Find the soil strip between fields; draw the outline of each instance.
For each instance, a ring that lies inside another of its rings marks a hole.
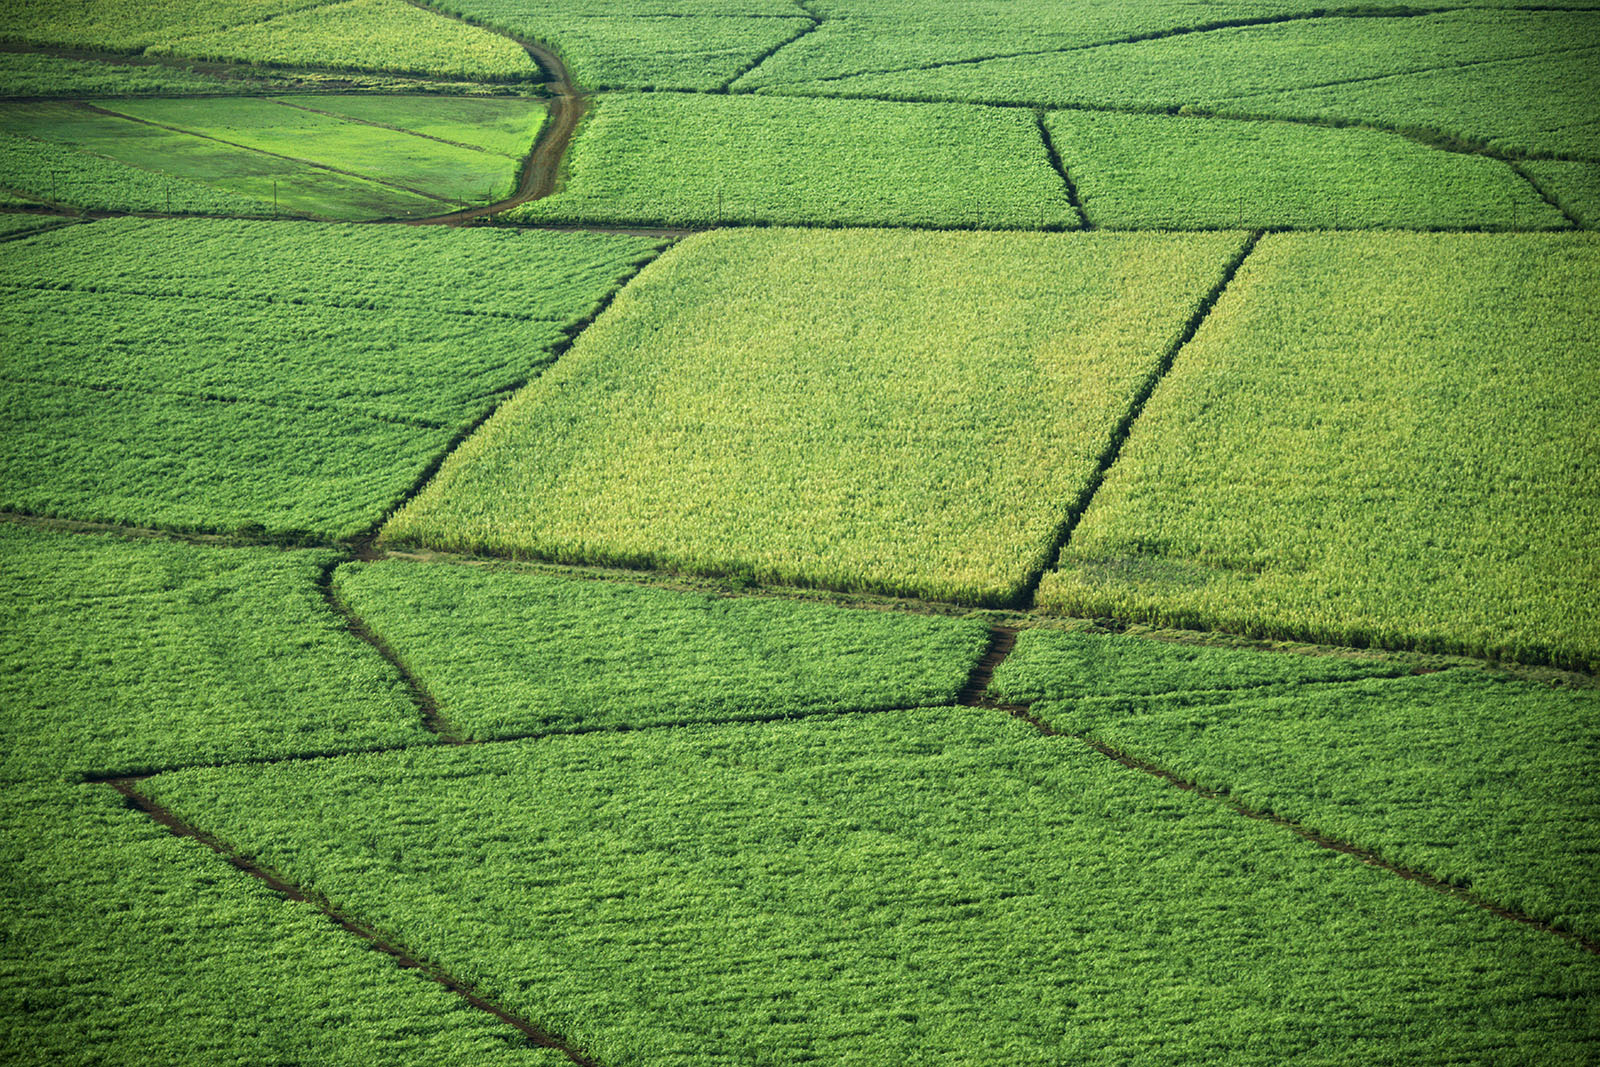
[[[1018,598],[1017,608],[1031,609],[1043,576],[1058,567],[1061,554],[1117,459],[1150,397],[1173,366],[1178,356],[1196,334],[1265,231],[1253,230],[1225,267],[1221,278],[1202,299],[1181,331],[1140,387],[1128,409],[1114,428],[1106,448],[1098,459],[1096,469],[1070,508],[1041,567],[1029,575]]]
[[[214,851],[235,868],[264,882],[289,900],[317,907],[337,925],[395,959],[401,967],[415,970],[442,985],[472,1005],[520,1031],[532,1045],[559,1051],[581,1067],[601,1067],[596,1061],[569,1046],[560,1038],[492,1003],[439,967],[412,956],[405,948],[385,938],[376,931],[332,908],[326,901],[315,898],[272,872],[247,860],[218,839],[187,823],[170,811],[137,791],[134,779],[121,778],[105,781],[131,804],[176,836],[192,838]]]
[[[371,647],[398,672],[419,711],[425,728],[437,735],[446,744],[462,744],[462,739],[440,713],[437,699],[386,642],[383,638],[370,628],[361,617],[354,612],[339,595],[333,584],[334,570],[350,560],[334,560],[324,566],[317,580],[317,586],[330,611],[339,618],[348,632]]]

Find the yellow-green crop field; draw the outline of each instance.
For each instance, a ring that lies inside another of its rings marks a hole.
[[[1309,636],[1328,643],[1420,648],[1580,667],[1600,666],[1600,559],[1592,539],[1600,524],[1600,364],[1581,355],[1600,330],[1600,244],[1589,235],[1284,235],[1265,237],[1146,407],[1121,456],[1039,595],[1039,606],[1069,614],[1114,616],[1194,629],[1222,629],[1268,637]]]
[[[1047,563],[1061,527],[1114,439],[1116,425],[1243,245],[1244,235],[1056,235],[839,232],[776,230],[729,231],[688,239],[645,271],[558,365],[500,411],[384,530],[386,543],[511,556],[750,576],[757,581],[991,604],[1016,604]]]
[[[1569,1067],[1600,1062],[1600,0],[1466,0],[1428,7],[1231,0],[0,0],[0,1064],[36,1067],[299,1064],[362,1067],[1213,1067]]]

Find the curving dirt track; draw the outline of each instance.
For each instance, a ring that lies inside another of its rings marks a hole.
[[[524,48],[548,78],[547,82],[552,94],[548,119],[524,164],[517,188],[511,197],[491,204],[405,222],[412,225],[458,225],[501,212],[526,202],[546,197],[555,191],[562,161],[575,128],[587,108],[587,102],[572,82],[564,65],[554,53],[540,44],[511,38]]]

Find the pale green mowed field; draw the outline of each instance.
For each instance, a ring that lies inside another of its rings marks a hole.
[[[1595,175],[1600,174],[1600,13],[1593,1],[1327,12],[1290,1],[978,0],[221,0],[0,2],[0,1060],[20,1064],[1059,1064],[1573,1064],[1600,1061],[1596,627],[1600,422]],[[469,228],[350,223],[435,215],[508,197],[535,144],[573,116],[523,41],[559,56],[586,108],[554,173],[559,191]],[[176,837],[140,808],[158,804],[211,843]],[[422,966],[402,967],[330,913]]]

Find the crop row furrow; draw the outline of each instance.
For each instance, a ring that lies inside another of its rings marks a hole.
[[[333,118],[343,122],[389,130],[410,137],[414,137],[463,149],[491,155],[504,155],[480,145],[475,145],[389,124],[320,109],[282,99],[272,101],[281,106]]]
[[[0,374],[0,382],[16,385],[37,385],[102,393],[136,392],[142,395],[156,395],[223,404],[238,404],[318,413],[333,412],[393,425],[429,430],[447,429],[447,423],[379,412],[353,411],[348,407],[335,405],[322,405],[303,402],[286,402],[267,398],[150,386],[146,383],[127,384],[111,382],[82,381],[62,378],[42,378],[18,375]]]
[[[256,295],[238,292],[188,293],[175,288],[161,288],[113,283],[80,284],[68,279],[39,279],[30,283],[20,284],[0,282],[0,293],[51,292],[117,295],[144,298],[180,298],[190,303],[216,304],[224,308],[234,305],[321,308],[342,313],[411,314],[430,317],[445,316],[467,319],[487,318],[565,328],[567,321],[537,314],[489,308],[435,306],[424,309],[400,304],[375,303],[358,295],[352,295],[352,302],[342,302],[335,296],[325,299],[316,299],[308,295],[276,296],[270,294]],[[13,235],[20,238],[49,231],[41,229]]]

